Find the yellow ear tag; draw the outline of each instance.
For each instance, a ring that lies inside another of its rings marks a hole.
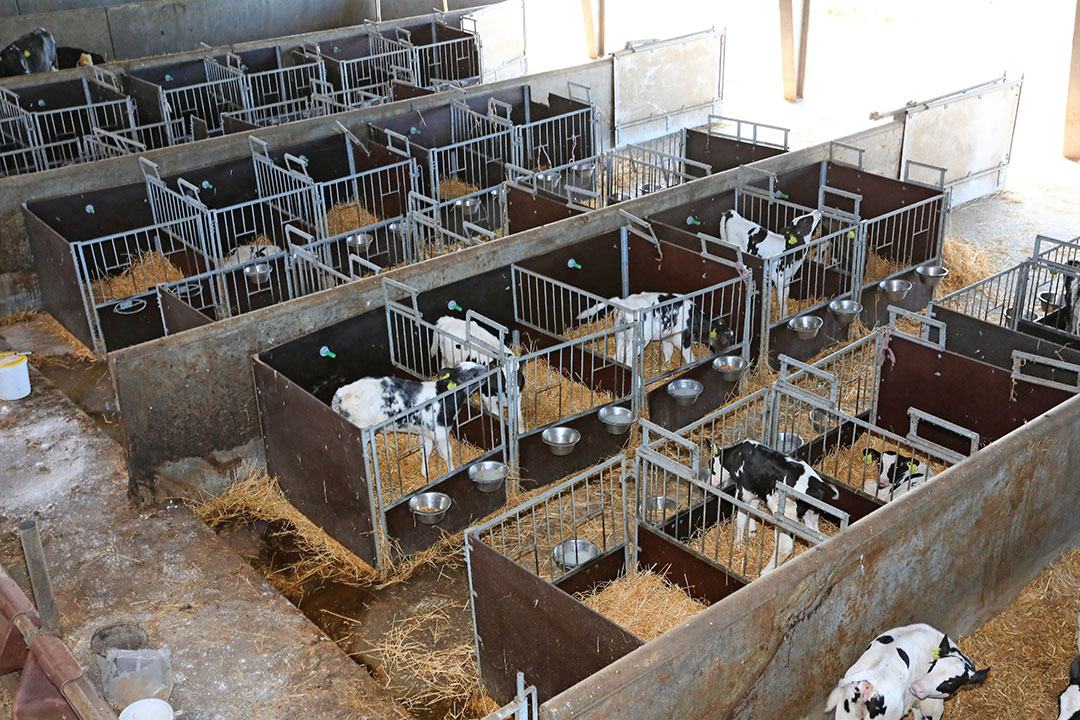
[[[719,456],[720,453],[718,448],[713,443],[712,448],[712,452],[713,456]]]
[[[940,647],[934,647],[932,655],[935,660],[937,660],[941,658],[941,651]]]
[[[709,336],[711,339],[715,339],[717,336],[717,332],[714,328],[712,331],[711,329]]]
[[[910,462],[907,464],[907,468],[910,473],[915,473],[918,469],[918,465],[914,462]]]
[[[29,58],[31,55],[30,51],[26,50],[24,50],[23,54],[25,55],[23,56]]]
[[[855,238],[856,234],[854,230],[850,231],[849,230],[848,237],[852,239]]]
[[[445,380],[449,378],[450,378],[450,373],[446,373],[440,377],[440,380]]]
[[[864,456],[865,462],[868,466],[874,462],[873,457],[872,455],[868,453]]]
[[[798,238],[794,235],[790,235],[788,240],[788,244],[790,245],[794,245],[798,242]]]
[[[453,382],[449,382],[447,385],[447,389],[452,390],[456,388],[457,384]]]

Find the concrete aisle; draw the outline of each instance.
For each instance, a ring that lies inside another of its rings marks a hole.
[[[258,718],[401,718],[409,716],[372,678],[271,587],[252,567],[226,546],[183,505],[142,512],[127,501],[121,448],[36,371],[31,397],[15,402],[0,401],[0,562],[30,594],[15,524],[31,516],[39,521],[63,623],[64,640],[96,684],[99,674],[88,644],[95,629],[118,621],[133,621],[148,629],[152,646],[171,648],[175,687],[171,700],[182,720],[248,720]],[[0,716],[10,715],[9,700],[0,697]]]

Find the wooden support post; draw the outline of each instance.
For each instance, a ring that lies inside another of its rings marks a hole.
[[[802,0],[802,5],[799,46],[796,87],[796,97],[801,100],[804,96],[804,89],[806,70],[806,64],[811,0]]]
[[[584,22],[584,27],[588,48],[588,52],[591,59],[597,59],[597,38],[593,19],[592,4],[592,0],[581,0]]]
[[[1064,135],[1063,155],[1073,161],[1080,160],[1080,0],[1077,1],[1072,47]]]
[[[783,87],[784,97],[788,102],[795,102],[797,98],[794,43],[794,34],[792,0],[779,0],[780,18],[780,34],[782,61]]]
[[[606,53],[606,0],[598,0],[598,20],[597,43],[597,52],[599,57],[604,57]]]

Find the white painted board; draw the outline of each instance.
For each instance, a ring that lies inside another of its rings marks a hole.
[[[463,27],[470,29],[474,28],[481,39],[481,55],[484,83],[520,77],[525,74],[525,45],[524,0],[504,0],[506,1],[479,8],[462,17]]]

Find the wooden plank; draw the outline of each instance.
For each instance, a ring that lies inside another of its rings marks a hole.
[[[1080,160],[1080,2],[1077,2],[1070,66],[1070,70],[1065,123],[1063,155],[1072,160]]]
[[[592,0],[581,0],[582,6],[585,33],[586,37],[589,56],[593,60],[597,59],[597,37],[594,22],[592,8]]]
[[[779,0],[780,12],[780,28],[784,97],[789,103],[797,100],[796,92],[794,38],[792,0]]]
[[[802,0],[800,34],[796,86],[796,97],[801,100],[804,96],[804,92],[809,26],[811,0]]]

